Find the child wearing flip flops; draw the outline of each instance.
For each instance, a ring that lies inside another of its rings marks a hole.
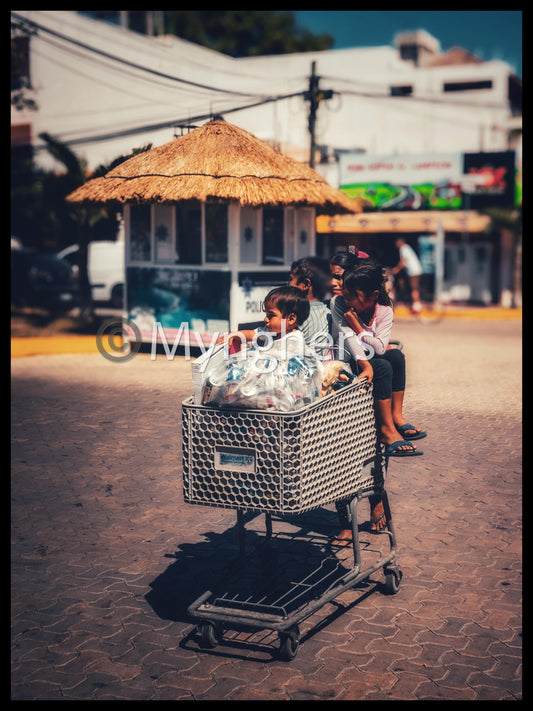
[[[386,456],[403,457],[422,455],[411,441],[424,438],[427,434],[406,421],[402,412],[405,390],[405,357],[401,350],[388,348],[393,319],[393,308],[384,287],[382,266],[368,263],[342,274],[342,293],[336,293],[330,304],[332,315],[334,339],[338,342],[342,333],[344,343],[355,362],[359,377],[367,377],[369,382],[373,382],[373,392],[381,441],[385,446]],[[386,525],[384,508],[380,497],[370,497],[371,517],[371,530],[377,532]],[[351,532],[343,514],[343,506],[337,506],[343,528],[338,538],[351,540]],[[339,282],[339,275],[335,273],[334,277]]]
[[[343,274],[342,295],[337,295],[332,299],[331,308],[335,336],[338,342],[340,333],[344,334],[344,344],[357,363],[360,378],[363,373],[374,383],[374,394],[382,442],[386,447],[386,455],[398,457],[413,456],[422,454],[411,441],[425,438],[426,433],[408,423],[403,414],[403,406],[405,391],[405,356],[400,349],[387,349],[393,321],[393,310],[389,298],[384,289],[381,265],[367,263]]]

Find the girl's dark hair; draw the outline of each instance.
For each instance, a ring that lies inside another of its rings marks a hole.
[[[367,263],[367,259],[363,259],[352,253],[347,251],[343,251],[335,254],[330,261],[330,266],[337,266],[341,267],[345,271],[350,271],[354,269],[363,264]]]
[[[392,307],[392,303],[385,289],[383,269],[381,265],[367,262],[358,267],[343,274],[343,287],[351,293],[355,293],[357,289],[361,290],[365,295],[370,296],[376,289],[379,293],[377,303]]]
[[[313,290],[313,296],[322,302],[328,290],[330,280],[329,267],[327,260],[314,256],[309,256],[296,261],[292,263],[290,273],[291,277],[296,277],[298,283],[302,282],[306,279],[309,279]]]
[[[266,296],[263,303],[265,310],[270,304],[278,309],[283,317],[286,317],[293,312],[296,316],[298,326],[300,325],[308,318],[310,311],[310,307],[309,302],[304,292],[297,287],[287,286],[280,286],[272,289]]]

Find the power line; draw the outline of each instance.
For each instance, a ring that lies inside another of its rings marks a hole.
[[[435,96],[398,96],[366,90],[344,89],[340,91],[320,90],[319,85],[320,78],[316,73],[316,62],[312,62],[308,91],[273,96],[229,90],[183,79],[157,70],[153,70],[71,38],[12,12],[15,23],[20,22],[23,28],[29,28],[34,34],[38,29],[44,33],[40,38],[57,47],[52,39],[47,37],[46,32],[53,38],[57,38],[100,57],[113,61],[130,69],[139,70],[146,75],[174,82],[199,89],[237,97],[256,97],[259,101],[219,111],[223,114],[229,114],[294,97],[303,97],[309,104],[308,126],[310,137],[310,166],[314,168],[314,162],[316,149],[315,134],[318,107],[322,101],[331,99],[333,95],[353,97],[372,100],[394,99],[398,108],[406,109],[409,104],[412,106],[414,102],[436,103],[451,107],[504,108],[502,103],[455,101]],[[70,146],[80,145],[119,138],[163,129],[183,123],[200,121],[209,119],[212,115],[211,111],[194,116],[157,122],[114,131],[110,131],[83,137],[68,139],[64,142]],[[365,87],[365,83],[337,77],[334,81]],[[35,150],[42,150],[45,146],[37,146]]]
[[[347,95],[356,96],[361,98],[378,99],[389,99],[395,102],[403,100],[407,103],[418,102],[439,104],[452,107],[467,107],[493,109],[502,109],[507,107],[501,102],[486,102],[464,101],[453,101],[435,96],[433,97],[425,97],[413,95],[407,96],[393,96],[390,94],[374,94],[366,92],[346,91],[341,91],[342,95]]]
[[[87,44],[71,38],[63,34],[46,27],[12,12],[12,16],[18,21],[22,23],[22,27],[27,26],[33,29],[39,30],[101,56],[114,61],[150,74],[159,78],[163,78],[198,88],[221,93],[242,96],[262,96],[249,92],[239,92],[211,86],[189,80],[184,79],[156,70],[150,69],[102,50],[99,50]]]
[[[207,120],[212,118],[213,112],[199,114],[199,115],[151,124],[144,125],[116,131],[64,141],[69,146],[81,145],[130,136],[162,129],[182,124],[190,123]],[[292,93],[275,97],[269,97],[257,102],[224,110],[217,113],[228,114],[278,101],[303,95],[303,92]],[[37,151],[46,149],[46,145],[34,147]],[[61,136],[56,137],[61,141]]]
[[[439,95],[429,95],[423,96],[415,94],[393,96],[389,93],[367,90],[363,89],[358,90],[352,89],[343,89],[337,92],[343,95],[372,99],[390,99],[396,102],[409,103],[414,102],[435,103],[457,107],[466,107],[485,108],[490,109],[505,108],[505,102],[488,102],[468,100],[460,100],[454,101]],[[364,82],[354,82],[346,78],[336,77],[321,77],[327,80],[333,82],[357,85],[364,87]],[[376,84],[368,85],[369,86],[376,86]]]
[[[41,50],[38,46],[32,48],[32,54],[46,58],[51,63],[53,63],[65,70],[74,71],[78,77],[81,73],[80,69],[71,65],[65,63],[70,57],[83,58],[85,64],[93,63],[99,67],[106,66],[104,59],[97,56],[93,56],[77,51],[76,48],[67,46],[56,41],[54,38],[41,36],[41,42],[67,54],[67,58],[63,63],[58,59],[56,51],[56,56]],[[113,73],[117,75],[118,85],[109,83],[107,85],[118,91],[124,93],[124,89],[120,82],[120,74],[137,83],[144,82],[149,84],[152,89],[155,86],[168,91],[170,87],[167,81],[159,81],[153,77],[133,74],[125,67],[119,66],[113,68]],[[188,96],[192,96],[192,88],[187,86],[181,87],[175,85],[171,87],[174,92],[179,91]],[[100,78],[88,77],[101,84],[103,80]],[[205,97],[206,91],[202,89],[198,96]],[[139,96],[139,91],[134,94],[130,94]]]
[[[48,28],[34,21],[19,15],[12,11],[12,16],[23,26],[42,31],[91,52],[131,68],[136,69],[154,76],[205,90],[237,96],[264,97],[265,95],[252,92],[244,92],[225,89],[187,80],[155,70],[151,69],[96,48]],[[397,102],[401,99],[411,102],[437,103],[452,106],[471,106],[477,108],[505,108],[501,102],[454,101],[436,96],[420,96],[413,94],[406,96],[391,96],[391,94],[360,90],[342,90],[333,93],[370,99],[393,99]],[[354,82],[342,77],[321,77],[332,81],[361,84],[361,82]],[[314,101],[311,97],[310,101],[313,108]],[[323,96],[326,100],[332,96]],[[314,90],[310,87],[310,93]],[[320,77],[316,77],[317,82]]]
[[[131,72],[132,67],[120,65],[113,67],[113,72],[122,74],[131,80],[148,83],[151,89],[157,86],[167,91],[171,88],[174,92],[178,91],[187,96],[198,96],[201,100],[211,89],[200,89],[198,94],[192,94],[193,87],[187,85],[179,87],[174,85],[177,80],[181,85],[184,81],[177,78],[170,79],[174,86],[169,85],[169,79],[159,80],[152,75],[148,68],[143,73]],[[49,45],[55,49],[67,54],[67,58],[71,56],[82,59],[86,64],[90,62],[95,63],[99,66],[109,66],[106,62],[107,58],[100,55],[96,50],[88,54],[84,51],[77,51],[76,47],[58,41],[53,37],[49,37],[44,34],[39,38],[44,45]],[[45,57],[49,62],[55,63],[64,69],[80,73],[80,69],[68,64],[62,63],[55,57],[42,51],[41,56]],[[260,94],[237,92],[226,90],[227,95],[258,97],[267,96],[264,94]],[[123,86],[120,84],[114,87],[117,91],[124,92]],[[39,50],[32,46],[32,52],[39,56]],[[101,79],[94,80],[102,83]]]

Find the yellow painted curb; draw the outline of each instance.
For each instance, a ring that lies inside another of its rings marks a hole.
[[[11,358],[35,355],[56,354],[92,354],[98,353],[96,335],[80,336],[67,336],[15,337],[11,339]]]
[[[522,309],[508,309],[485,307],[487,308],[479,308],[457,307],[449,306],[443,308],[442,315],[442,319],[453,319],[490,320],[518,320],[522,319]],[[396,318],[417,319],[410,312],[409,308],[404,306],[397,306],[394,310]],[[432,312],[422,309],[422,316],[431,317]]]
[[[79,336],[75,335],[58,336],[11,337],[11,358],[35,355],[56,354],[94,354],[98,352],[96,335]],[[515,320],[522,319],[522,309],[480,308],[460,308],[448,307],[444,310],[443,319],[459,318],[463,319],[508,320]],[[410,313],[408,308],[403,306],[396,306],[394,315],[399,319],[416,319]],[[117,340],[114,345],[121,345]]]

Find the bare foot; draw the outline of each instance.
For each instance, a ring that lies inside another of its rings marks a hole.
[[[344,529],[335,537],[339,541],[339,545],[346,546],[352,542],[353,538],[351,529]]]
[[[385,527],[387,522],[383,505],[382,500],[378,500],[374,505],[371,505],[371,525],[370,527],[372,531],[378,531]]]

